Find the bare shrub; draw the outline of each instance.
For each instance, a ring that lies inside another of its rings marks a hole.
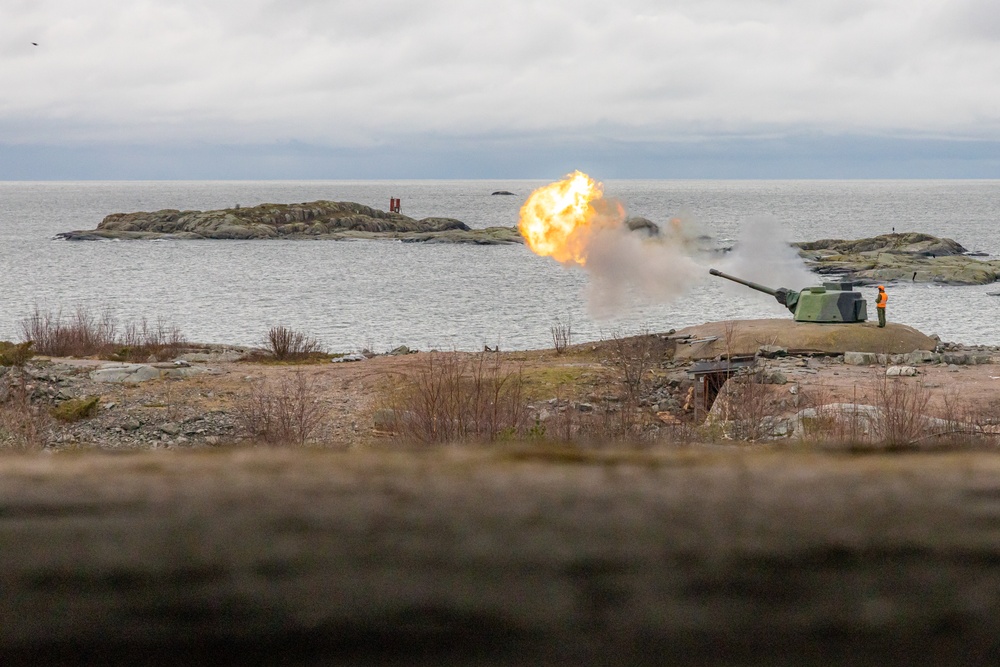
[[[31,341],[37,354],[53,356],[88,356],[106,352],[113,347],[116,330],[114,318],[107,309],[98,316],[82,307],[78,308],[72,316],[64,317],[61,311],[42,311],[36,306],[31,316],[21,322],[22,337],[27,341]]]
[[[607,349],[609,353],[604,360],[605,364],[615,369],[626,400],[637,405],[640,398],[648,388],[648,374],[655,362],[654,353],[656,337],[646,332],[627,337],[615,332]]]
[[[123,328],[121,336],[116,339],[115,344],[118,348],[114,356],[123,361],[141,362],[153,358],[159,361],[163,361],[176,355],[177,351],[187,343],[177,327],[167,326],[159,319],[154,327],[150,325],[144,317],[140,322],[127,322]]]
[[[734,346],[740,327],[740,323],[735,320],[729,320],[724,323],[724,329],[723,333],[724,339],[724,344],[726,351],[726,359],[732,359],[734,355]]]
[[[571,320],[568,316],[565,322],[558,318],[551,328],[551,332],[554,348],[557,354],[562,354],[571,343],[572,330],[571,327]]]
[[[31,343],[36,354],[64,357],[79,357],[94,356],[130,361],[145,361],[151,357],[161,360],[169,358],[186,344],[178,329],[165,326],[158,322],[156,327],[150,327],[144,318],[140,323],[128,322],[122,330],[111,311],[106,309],[98,315],[80,306],[71,316],[64,316],[61,311],[43,311],[36,306],[32,315],[21,321],[21,333],[24,340]]]
[[[628,444],[632,445],[650,440],[656,431],[651,430],[652,413],[637,406],[624,403],[617,405],[605,405],[603,409],[576,415],[577,428],[573,440],[581,444],[592,446]]]
[[[929,431],[925,416],[930,394],[922,383],[907,381],[902,378],[891,378],[881,372],[876,374],[871,383],[871,391],[876,409],[870,420],[870,431],[875,442],[887,447],[895,447],[911,445]]]
[[[317,397],[319,386],[315,380],[301,371],[295,372],[276,381],[258,381],[252,385],[248,395],[236,403],[235,416],[243,431],[249,438],[273,445],[304,445],[323,423],[326,417],[326,411]]]
[[[603,363],[615,371],[617,380],[622,390],[621,402],[611,410],[606,409],[605,413],[613,416],[613,420],[605,419],[602,424],[605,438],[623,438],[634,437],[641,434],[651,417],[647,412],[640,409],[651,392],[650,373],[659,360],[664,346],[659,337],[644,331],[638,335],[626,337],[613,332],[610,344],[606,347],[607,353]]]
[[[986,444],[995,444],[1000,436],[1000,400],[993,400],[989,406],[973,406],[962,400],[958,390],[947,390],[943,396],[943,407],[942,424],[931,432],[924,435],[922,441],[935,441],[935,444],[957,447],[968,447]]]
[[[727,427],[727,436],[740,441],[756,441],[772,435],[773,426],[767,418],[773,413],[770,387],[766,383],[767,368],[753,367],[739,370],[730,377],[717,401],[721,401],[720,409]]]
[[[402,439],[425,443],[439,443],[461,441],[492,441],[522,435],[525,429],[526,413],[522,395],[523,381],[520,371],[504,364],[498,352],[429,354],[414,374],[404,377],[394,390],[389,402],[395,418],[396,433]]]
[[[544,421],[538,419],[531,425],[526,434],[530,440],[594,448],[624,444],[633,445],[651,435],[652,431],[646,429],[651,420],[644,417],[640,408],[624,405],[619,401],[606,400],[601,405],[581,404],[574,401],[558,398],[545,409]],[[621,410],[630,410],[632,414],[621,415]]]
[[[774,420],[770,418],[774,413],[773,393],[769,384],[770,369],[765,365],[760,365],[758,360],[754,359],[751,366],[734,370],[730,366],[724,383],[712,411],[719,412],[725,425],[724,438],[752,442],[773,436]],[[741,322],[734,320],[724,322],[723,337],[725,350],[724,359],[731,363],[739,357],[737,343],[741,333]],[[765,341],[754,340],[757,345],[769,344]]]
[[[23,452],[39,450],[47,444],[51,431],[52,421],[47,412],[37,405],[33,405],[30,399],[30,393],[23,375],[8,373],[0,381],[0,449]]]
[[[829,391],[821,387],[809,392],[799,392],[799,408],[811,408],[814,416],[801,418],[801,436],[803,441],[819,445],[851,448],[858,447],[870,440],[869,430],[870,414],[868,406],[859,406],[856,386],[852,402],[848,404],[834,403],[831,399]]]
[[[283,361],[301,359],[324,353],[324,348],[318,340],[304,333],[282,326],[275,326],[269,330],[266,343],[268,349],[276,360]]]

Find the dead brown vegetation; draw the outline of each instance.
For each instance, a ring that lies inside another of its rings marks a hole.
[[[524,383],[520,369],[504,362],[499,352],[484,352],[475,354],[455,353],[446,354],[428,353],[411,373],[395,378],[388,390],[387,410],[391,413],[391,427],[399,439],[423,443],[437,443],[463,441],[492,442],[501,439],[511,439],[525,435],[526,411],[523,394]]]
[[[235,415],[244,433],[249,439],[271,445],[305,445],[322,424],[326,416],[326,409],[318,399],[319,387],[316,379],[297,368],[293,373],[276,380],[258,380],[252,384],[249,393],[235,403]]]
[[[94,356],[121,361],[144,362],[151,358],[160,361],[171,358],[185,345],[185,340],[178,329],[158,321],[154,326],[144,319],[137,322],[130,321],[121,326],[110,310],[105,309],[99,315],[83,307],[77,308],[71,316],[64,316],[62,311],[42,310],[36,307],[32,315],[21,321],[21,333],[25,342],[30,342],[35,354],[62,357],[85,357]]]
[[[726,437],[736,440],[755,442],[773,436],[773,420],[768,419],[775,411],[773,396],[771,385],[767,384],[767,369],[763,367],[752,367],[736,371],[724,386],[724,390],[717,400],[721,402],[720,413],[727,426]]]
[[[568,316],[565,322],[558,318],[550,329],[552,337],[554,348],[557,354],[562,354],[571,343],[572,335],[571,319]]]
[[[628,337],[615,332],[604,348],[603,363],[613,370],[615,380],[620,392],[620,400],[614,405],[605,404],[602,415],[588,417],[590,437],[618,440],[640,437],[653,416],[643,409],[643,398],[650,393],[650,373],[661,358],[663,345],[659,337],[644,330],[638,335]]]
[[[267,336],[266,346],[275,360],[282,361],[301,360],[317,355],[323,355],[325,350],[322,344],[315,338],[302,332],[283,326],[275,326],[270,329]]]
[[[0,380],[0,449],[18,452],[36,451],[42,449],[47,443],[51,434],[52,419],[43,407],[32,402],[30,388],[23,374],[8,372]]]

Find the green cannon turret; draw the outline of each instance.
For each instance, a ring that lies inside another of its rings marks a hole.
[[[822,323],[852,323],[867,321],[867,303],[860,293],[853,289],[853,282],[826,282],[821,286],[808,287],[799,291],[783,288],[771,288],[726,274],[713,268],[709,274],[727,279],[772,296],[781,304],[787,307],[792,314],[794,321]]]

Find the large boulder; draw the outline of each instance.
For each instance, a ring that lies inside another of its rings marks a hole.
[[[638,216],[634,216],[627,219],[625,223],[629,230],[634,231],[642,231],[653,237],[660,236],[661,230],[657,224],[646,218]]]

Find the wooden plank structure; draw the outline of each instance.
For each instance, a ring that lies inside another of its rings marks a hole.
[[[754,367],[756,363],[756,357],[734,357],[726,360],[704,361],[697,362],[687,369],[687,373],[695,378],[694,416],[697,421],[699,414],[699,407],[705,415],[710,411],[721,389],[727,380],[735,374],[742,370]]]

